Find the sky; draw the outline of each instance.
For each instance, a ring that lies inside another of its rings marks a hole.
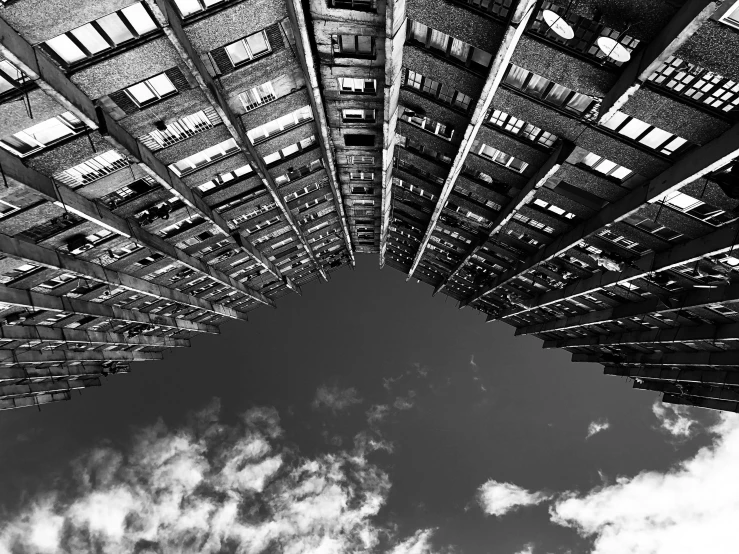
[[[225,324],[220,335],[194,338],[191,347],[168,351],[163,361],[135,363],[130,374],[113,376],[68,402],[0,413],[0,553],[236,553],[337,554],[348,552],[403,554],[649,554],[736,553],[736,537],[729,535],[739,514],[739,418],[701,410],[662,405],[653,393],[635,390],[623,379],[603,375],[601,365],[572,363],[568,352],[542,349],[539,339],[514,336],[514,329],[502,323],[486,323],[482,313],[458,309],[453,301],[389,268],[380,271],[376,256],[358,256],[357,267],[332,273],[330,283],[310,283],[298,294],[279,299],[277,310],[263,308],[250,313],[250,321]]]

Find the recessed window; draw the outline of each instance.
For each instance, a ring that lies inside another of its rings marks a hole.
[[[3,200],[0,200],[0,218],[5,217],[19,210],[20,208]]]
[[[313,135],[297,143],[290,145],[276,152],[264,156],[263,159],[266,165],[271,165],[281,160],[294,155],[300,153],[313,146],[316,142],[315,136]]]
[[[610,160],[604,158],[593,153],[587,153],[580,162],[591,169],[604,175],[615,179],[622,182],[633,174],[633,171]]]
[[[643,121],[618,111],[606,122],[601,125],[613,131],[660,153],[666,155],[672,155],[677,152],[686,148],[689,144],[687,140],[649,124]]]
[[[214,189],[220,188],[237,179],[252,172],[252,167],[248,164],[231,171],[219,174],[212,180],[198,186],[198,189],[202,192],[210,191]]]
[[[410,20],[410,27],[407,40],[421,45],[439,55],[479,72],[484,72],[489,68],[492,61],[492,55],[478,48],[473,47],[465,42],[450,36],[440,31],[431,28],[419,22]]]
[[[664,199],[665,204],[677,210],[717,227],[735,220],[736,216],[728,213],[721,209],[712,206],[679,191],[675,191],[668,194]]]
[[[121,169],[128,167],[129,163],[124,157],[114,150],[110,150],[91,159],[76,165],[70,168],[54,174],[54,178],[58,180],[69,187],[74,188],[85,185]]]
[[[539,198],[533,200],[533,204],[541,208],[552,212],[557,215],[566,219],[575,219],[576,215],[562,208],[551,203],[545,201]]]
[[[65,65],[70,65],[90,58],[115,48],[127,42],[132,41],[157,29],[157,25],[143,4],[140,2],[110,14],[46,41],[43,46]]]
[[[271,82],[267,81],[266,83],[250,89],[239,94],[239,99],[243,105],[245,110],[249,112],[257,108],[262,105],[277,99],[274,89]]]
[[[479,155],[488,159],[496,163],[519,173],[523,173],[528,166],[528,163],[522,161],[499,150],[484,144],[483,143],[478,151]]]
[[[0,63],[0,94],[19,87],[29,81],[25,74],[12,63],[7,60],[2,60]]]
[[[253,145],[265,140],[269,137],[283,132],[299,125],[302,123],[313,119],[313,114],[310,106],[305,106],[296,110],[277,119],[264,124],[247,132],[247,134]]]
[[[373,36],[363,35],[332,35],[333,52],[335,56],[342,57],[367,58],[375,57],[375,40]]]
[[[370,147],[375,145],[375,135],[371,134],[348,134],[344,134],[345,145],[349,147],[355,146],[358,147]]]
[[[510,133],[530,141],[546,147],[550,147],[557,141],[557,136],[531,124],[524,121],[499,110],[494,110],[490,119],[490,123]]]
[[[177,89],[169,78],[164,72],[141,82],[124,89],[125,93],[140,107],[145,106],[177,93]]]
[[[414,110],[404,106],[401,106],[401,110],[399,118],[408,123],[432,133],[446,140],[450,140],[453,136],[454,130],[452,127],[436,121],[426,116],[421,114]]]
[[[162,130],[157,129],[139,138],[143,143],[153,151],[169,147],[185,140],[215,126],[220,120],[214,111],[210,110],[213,120],[202,110],[191,115],[185,116],[175,121],[170,123]]]
[[[409,87],[413,88],[423,94],[467,112],[473,99],[471,97],[458,91],[452,87],[436,81],[417,72],[407,69],[404,72],[404,84]]]
[[[179,176],[195,171],[217,160],[236,153],[240,151],[234,139],[230,139],[170,165],[170,169]]]
[[[735,2],[733,6],[729,7],[727,11],[719,18],[719,21],[725,24],[733,27],[739,30],[739,2]]]
[[[360,109],[342,109],[342,120],[345,122],[374,122],[376,110]]]
[[[669,228],[657,223],[653,220],[637,214],[633,214],[624,220],[625,222],[667,241],[674,241],[683,236],[682,234]]]
[[[350,180],[355,181],[374,181],[374,173],[360,172],[350,172],[349,175]]]
[[[376,7],[376,0],[329,0],[329,5],[334,8],[339,9],[347,9],[363,11],[375,11]]]
[[[224,4],[227,0],[174,0],[175,3],[182,17],[187,17],[205,10],[213,6]]]
[[[250,61],[255,58],[270,52],[270,46],[265,32],[261,31],[226,46],[225,50],[233,66],[236,67]]]
[[[355,78],[339,77],[338,80],[339,89],[341,93],[351,93],[372,94],[376,93],[376,79],[359,79]]]
[[[21,157],[35,153],[66,138],[79,134],[87,129],[86,125],[70,112],[66,112],[60,115],[44,121],[17,133],[3,137],[0,141],[0,146]]]

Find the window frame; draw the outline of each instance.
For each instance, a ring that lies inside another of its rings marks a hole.
[[[239,68],[272,53],[272,47],[265,29],[256,32],[223,46],[224,51],[230,62],[233,68]],[[256,54],[253,53],[249,44],[248,39],[256,35],[260,35],[261,34],[264,41],[267,46],[267,50]],[[229,48],[239,44],[241,44],[245,52],[249,55],[248,59],[240,60],[235,63],[231,51],[230,53]]]

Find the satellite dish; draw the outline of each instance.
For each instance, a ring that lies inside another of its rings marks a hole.
[[[549,10],[543,10],[542,15],[544,21],[552,32],[556,34],[564,40],[571,40],[574,36],[574,31],[572,28],[560,15],[553,11]]]
[[[628,50],[624,46],[614,39],[609,37],[602,36],[597,39],[597,44],[600,50],[604,53],[606,57],[616,62],[624,63],[629,61],[631,56]]]

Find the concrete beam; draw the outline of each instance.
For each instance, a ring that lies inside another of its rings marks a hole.
[[[336,166],[333,149],[329,135],[329,127],[325,111],[321,90],[316,71],[317,64],[313,56],[310,39],[308,35],[307,25],[301,1],[297,0],[286,0],[287,11],[293,28],[298,31],[295,35],[297,55],[304,77],[310,88],[309,100],[319,129],[318,142],[327,165],[327,172],[346,247],[349,254],[352,266],[356,265],[352,243],[347,221],[340,184],[338,180]]]
[[[190,347],[190,341],[186,339],[178,339],[162,336],[139,335],[134,337],[127,337],[120,333],[100,332],[86,330],[30,325],[19,325],[9,326],[0,326],[0,339],[22,342],[41,341],[48,343],[67,343],[102,344],[126,346],[147,346],[164,348],[181,347]]]
[[[99,377],[87,377],[82,379],[52,381],[32,382],[25,384],[0,386],[0,403],[5,400],[18,397],[25,397],[36,394],[63,391],[69,391],[88,387],[101,385]]]
[[[49,366],[30,365],[22,366],[0,366],[0,384],[21,384],[30,380],[41,382],[41,380],[59,381],[89,377],[106,376],[110,374],[130,373],[128,365],[115,362],[76,362],[72,364],[56,364]]]
[[[519,40],[526,28],[530,17],[536,5],[536,0],[519,0],[491,66],[490,71],[470,121],[466,129],[460,146],[433,211],[428,225],[408,274],[407,281],[411,278],[422,259],[426,248],[443,209],[463,168],[465,160],[470,151],[478,131],[486,119],[494,96],[509,64],[511,58]]]
[[[0,410],[4,410],[28,407],[38,407],[40,411],[40,406],[48,403],[72,399],[70,390],[53,392],[37,394],[33,394],[21,397],[0,398]]]
[[[656,313],[680,312],[680,310],[701,307],[716,303],[733,302],[739,300],[739,283],[712,288],[696,288],[685,290],[671,297],[674,301],[673,307],[668,307],[657,297],[653,296],[642,302],[626,303],[604,309],[520,327],[516,331],[516,335],[536,334],[587,326],[637,316],[643,316]]]
[[[89,315],[134,323],[168,327],[179,330],[219,334],[218,327],[201,323],[133,310],[129,310],[101,303],[66,297],[57,297],[26,290],[16,289],[0,284],[0,303],[33,310],[45,310]]]
[[[17,240],[7,235],[0,233],[0,252],[14,258],[45,267],[64,271],[117,287],[144,294],[153,298],[171,301],[200,310],[204,310],[217,315],[247,321],[248,317],[246,313],[237,311],[222,305],[215,305],[208,301],[134,276],[123,272],[113,270],[94,263],[31,243]]]
[[[693,367],[689,368],[682,368],[659,366],[621,366],[605,365],[604,374],[609,375],[627,377],[635,379],[647,379],[652,381],[659,380],[663,381],[725,386],[739,386],[739,373],[733,369],[705,369]]]
[[[383,148],[381,164],[381,211],[379,262],[380,267],[384,267],[388,242],[389,226],[392,210],[392,184],[393,162],[398,114],[398,101],[401,82],[402,62],[402,49],[405,38],[406,27],[405,2],[401,0],[386,0],[385,7],[385,76],[383,92]],[[403,9],[402,14],[395,14],[397,5]]]
[[[687,41],[703,24],[714,12],[720,2],[709,0],[694,0],[685,3],[673,18],[647,46],[638,52],[622,70],[619,78],[603,100],[599,108],[599,123],[603,124],[609,120],[648,79],[650,75],[656,71],[662,63],[677,52],[681,45]]]
[[[645,381],[640,382],[634,381],[633,389],[656,391],[679,396],[696,397],[733,402],[739,402],[739,389],[735,388],[726,388],[718,386],[691,384]]]
[[[721,325],[713,325],[683,326],[668,328],[651,329],[644,331],[633,331],[620,333],[598,334],[558,340],[545,340],[542,348],[570,348],[592,346],[614,346],[636,344],[663,344],[680,343],[688,341],[713,340],[730,341],[739,340],[739,322]]]
[[[77,362],[94,362],[117,361],[126,362],[137,361],[158,360],[162,359],[162,352],[140,351],[125,351],[103,350],[82,351],[80,352],[61,349],[39,351],[27,349],[17,350],[0,350],[0,364],[12,364],[16,365],[31,364],[68,363]]]
[[[564,162],[574,149],[574,144],[562,142],[559,145],[548,159],[530,179],[527,183],[510,202],[503,207],[493,222],[491,229],[486,237],[473,246],[452,271],[434,290],[434,295],[442,291],[453,278],[484,245],[489,240],[499,233],[503,228],[518,211],[532,200],[536,193],[561,167]],[[461,303],[459,307],[464,307],[465,303]]]
[[[500,315],[500,319],[519,315],[568,299],[577,298],[586,294],[590,294],[618,284],[622,285],[658,272],[669,270],[684,264],[694,262],[706,257],[732,252],[736,247],[736,239],[739,234],[739,223],[729,226],[723,227],[706,235],[657,253],[653,252],[637,260],[633,267],[626,267],[622,272],[598,272],[588,278],[579,280],[561,289],[550,290],[531,299],[531,307],[516,306],[507,309]]]
[[[101,204],[85,198],[63,185],[58,186],[48,177],[24,165],[22,161],[3,149],[0,149],[0,163],[7,178],[31,189],[49,200],[59,207],[113,232],[132,239],[155,252],[159,252],[189,268],[249,297],[264,304],[274,306],[274,302],[255,289],[241,283],[197,258],[191,256],[142,227],[134,219],[125,219],[113,213]]]
[[[563,254],[597,232],[611,224],[625,219],[645,205],[660,201],[672,192],[706,175],[723,167],[739,156],[739,124],[735,124],[723,134],[709,143],[693,150],[676,160],[674,164],[650,181],[649,185],[636,188],[620,200],[606,206],[596,215],[583,222],[570,231],[559,236],[555,240],[524,260],[514,268],[498,277],[490,284],[482,288],[464,300],[467,306],[541,263],[548,261]]]
[[[676,352],[634,353],[625,354],[619,364],[637,364],[675,366],[739,366],[739,350],[729,351],[711,352],[707,351],[697,352]],[[600,355],[592,354],[572,354],[572,362],[605,363]]]
[[[260,178],[303,246],[309,257],[325,281],[328,281],[328,276],[317,258],[274,181],[268,171],[265,163],[247,136],[240,121],[234,114],[228,104],[219,84],[212,78],[196,50],[190,41],[183,27],[179,13],[170,0],[145,0],[149,6],[171,42],[197,82],[199,87],[226,127],[233,138],[250,161],[251,167]],[[293,282],[285,280],[286,285],[295,290]]]
[[[691,406],[728,412],[739,412],[739,402],[728,401],[695,397],[686,397],[670,394],[664,394],[662,398],[663,403]]]

